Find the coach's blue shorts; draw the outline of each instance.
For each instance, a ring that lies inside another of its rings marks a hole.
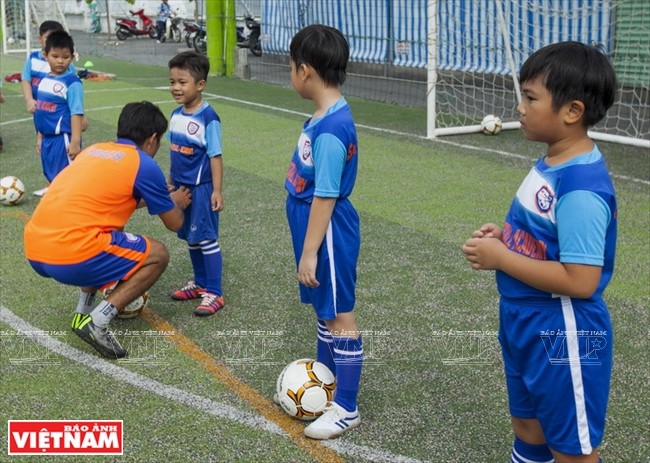
[[[360,247],[360,237],[359,216],[348,199],[339,199],[336,203],[326,235],[318,252],[316,276],[320,286],[311,289],[299,283],[300,301],[314,306],[319,320],[334,320],[338,314],[352,311],[355,303],[356,271]],[[296,199],[289,195],[286,202],[286,210],[291,233],[296,264],[299,264],[305,239],[311,206],[309,203]]]
[[[603,300],[588,302],[563,296],[558,298],[538,300],[511,300],[501,299],[499,340],[502,347],[511,416],[521,418],[539,420],[548,445],[551,449],[568,454],[589,454],[600,445],[604,431],[613,357],[612,353],[613,335],[609,312]]]
[[[69,134],[63,132],[63,134],[51,136],[45,136],[42,138],[41,151],[41,160],[43,172],[48,181],[52,181],[63,169],[69,165],[71,161],[67,153],[67,148],[69,144]]]
[[[31,265],[37,273],[44,277],[49,277],[63,284],[84,287],[102,288],[102,287],[119,280],[127,280],[140,268],[149,255],[150,247],[148,239],[144,236],[118,231],[111,231],[111,249],[122,248],[139,252],[140,260],[133,260],[107,252],[103,252],[87,260],[74,264],[48,264],[30,260]]]
[[[187,185],[175,183],[174,186],[177,188],[184,186],[190,189],[192,196],[192,202],[184,211],[184,222],[182,227],[177,233],[178,238],[185,240],[189,244],[196,244],[206,240],[218,240],[218,234],[219,214],[211,210],[211,197],[213,190],[213,184],[210,182],[198,185]]]

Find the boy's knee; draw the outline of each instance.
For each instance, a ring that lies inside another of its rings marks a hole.
[[[161,266],[164,268],[168,265],[170,256],[168,251],[164,244],[156,240],[150,239],[150,251],[148,259],[151,264]]]

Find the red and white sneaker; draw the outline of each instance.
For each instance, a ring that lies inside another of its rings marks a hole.
[[[200,304],[194,309],[194,314],[198,316],[208,316],[214,314],[225,306],[225,301],[223,297],[212,293],[204,292],[202,295],[202,300]]]
[[[193,281],[188,282],[184,287],[170,294],[173,300],[188,300],[201,298],[206,290],[200,287]]]

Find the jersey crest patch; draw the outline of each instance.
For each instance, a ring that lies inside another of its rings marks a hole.
[[[552,205],[554,198],[552,193],[547,186],[543,186],[536,192],[536,202],[537,206],[540,211],[545,213],[549,211]]]
[[[56,94],[61,94],[63,91],[64,87],[63,85],[59,83],[55,83],[53,86],[53,92]]]
[[[197,123],[193,122],[189,122],[187,126],[187,130],[190,135],[194,135],[199,131],[200,127]]]
[[[303,161],[307,161],[311,156],[311,143],[308,139],[304,141],[302,148],[301,157]]]

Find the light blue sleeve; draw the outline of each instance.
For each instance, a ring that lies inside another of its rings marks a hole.
[[[222,154],[221,135],[222,136],[221,124],[218,120],[214,120],[208,124],[205,129],[206,145],[206,154],[211,158]]]
[[[312,148],[312,156],[314,161],[315,179],[315,185],[314,196],[329,198],[337,198],[340,193],[340,185],[347,152],[343,144],[338,138],[331,134],[326,133],[317,137]]]
[[[558,232],[560,252],[560,262],[565,263],[604,266],[604,257],[606,230],[611,219],[611,212],[605,201],[598,195],[590,191],[576,190],[561,197],[555,210]]]
[[[83,102],[83,86],[81,82],[75,82],[68,87],[67,96],[67,101],[71,116],[72,115],[84,115]]]
[[[30,82],[30,86],[31,84],[31,55],[26,59],[21,77],[21,80],[24,81]]]

